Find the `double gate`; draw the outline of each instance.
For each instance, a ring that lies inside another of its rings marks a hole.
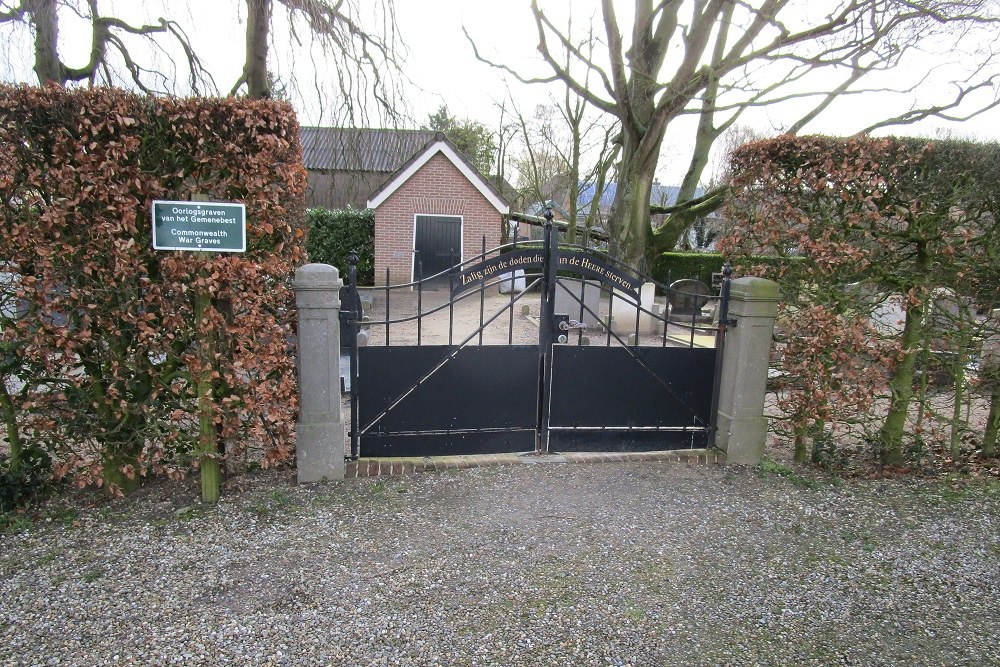
[[[653,293],[646,277],[601,254],[576,246],[559,247],[558,236],[548,219],[542,244],[510,244],[484,253],[435,276],[400,285],[373,288],[371,299],[363,299],[352,266],[344,309],[350,361],[351,456],[424,456],[512,452],[633,451],[707,447],[714,445],[716,390],[727,321],[728,273],[718,297],[697,296],[689,317],[640,298]],[[427,281],[443,282],[451,288],[435,300],[423,290]],[[446,320],[447,340],[433,338],[429,322]],[[667,285],[655,285],[671,301],[685,301]],[[715,317],[704,322],[705,301],[715,308]]]

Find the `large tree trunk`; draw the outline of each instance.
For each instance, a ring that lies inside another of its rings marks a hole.
[[[271,19],[271,0],[247,0],[248,14],[248,21],[246,35],[246,51],[247,57],[244,73],[248,90],[248,96],[255,99],[264,99],[270,97],[270,79],[267,67],[267,61],[269,30]]]
[[[645,258],[647,236],[650,230],[649,203],[653,178],[652,169],[645,169],[634,154],[627,154],[622,157],[619,167],[617,188],[608,223],[609,235],[618,243],[617,254],[621,260],[631,266],[638,268]]]
[[[58,24],[56,0],[25,0],[25,7],[34,28],[35,63],[34,68],[39,84],[44,85],[51,82],[62,84],[66,83],[65,70],[58,56]]]
[[[657,122],[642,134],[626,133],[617,175],[618,184],[608,223],[608,230],[611,238],[617,240],[619,258],[634,268],[647,268],[656,254],[652,251],[652,232],[650,210],[651,192],[660,149],[666,126],[666,122]]]

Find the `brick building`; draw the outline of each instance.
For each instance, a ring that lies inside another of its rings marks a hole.
[[[387,267],[390,272],[389,282],[396,284],[434,275],[479,254],[485,237],[487,249],[500,245],[503,219],[510,211],[509,203],[443,134],[438,133],[394,172],[383,185],[372,193],[366,204],[375,211],[375,282],[385,284]]]

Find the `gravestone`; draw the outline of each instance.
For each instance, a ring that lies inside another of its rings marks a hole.
[[[501,274],[501,281],[499,284],[499,293],[508,294],[512,291],[519,293],[524,291],[526,284],[525,273],[523,269],[518,269],[513,272]]]
[[[870,314],[871,323],[878,332],[884,335],[897,335],[902,333],[906,315],[904,303],[905,297],[899,294],[891,294],[873,307]]]
[[[672,283],[669,287],[667,298],[670,308],[670,321],[679,322],[704,322],[711,321],[711,316],[702,315],[702,309],[709,301],[713,294],[711,288],[701,281],[692,279],[682,279]]]
[[[570,319],[585,323],[590,328],[598,327],[601,323],[597,316],[599,312],[601,288],[600,283],[596,281],[587,281],[571,278],[559,278],[556,288],[554,312],[568,315]],[[581,307],[581,299],[585,307]]]
[[[616,333],[635,333],[638,319],[638,328],[640,333],[660,333],[663,324],[662,320],[647,312],[657,313],[658,310],[655,303],[655,283],[647,282],[640,287],[638,309],[635,299],[631,296],[615,290],[612,295],[610,311],[612,319],[612,330]]]

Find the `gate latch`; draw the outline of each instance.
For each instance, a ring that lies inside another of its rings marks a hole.
[[[568,315],[564,314],[555,314],[554,319],[555,329],[554,334],[555,342],[560,343],[566,343],[568,339],[567,332],[574,330],[586,331],[589,326],[585,323],[570,319]]]
[[[587,330],[588,325],[585,323],[570,319],[565,320],[559,322],[559,328],[564,331],[575,330]]]

